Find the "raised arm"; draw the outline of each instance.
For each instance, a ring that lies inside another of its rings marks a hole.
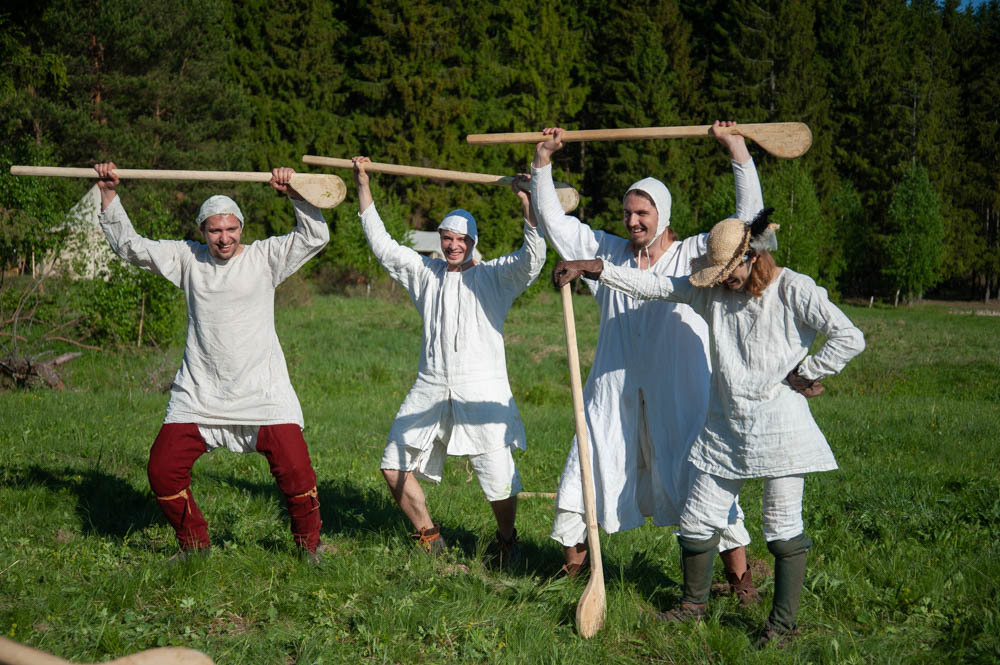
[[[112,162],[95,164],[95,170],[98,174],[98,185],[101,195],[101,210],[99,222],[111,248],[118,257],[138,267],[163,276],[177,286],[180,286],[181,274],[180,253],[186,245],[183,241],[154,240],[143,237],[136,232],[123,206],[116,190],[120,180],[114,172],[116,165]]]
[[[275,287],[281,283],[319,252],[329,242],[330,236],[329,229],[321,210],[303,199],[290,183],[295,171],[287,167],[273,169],[270,184],[275,190],[285,193],[292,202],[297,225],[288,234],[267,239],[268,260],[272,275],[272,282]]]
[[[551,154],[562,148],[563,143],[561,137],[564,130],[560,128],[547,128],[542,131],[552,138],[537,144],[535,157],[532,163],[531,186],[531,195],[543,234],[560,256],[568,260],[590,259],[597,255],[599,247],[599,234],[575,217],[565,214],[557,196],[552,176]]]
[[[760,182],[755,165],[747,148],[745,138],[737,134],[729,133],[715,133],[716,140],[728,151],[732,164],[735,183],[736,203],[736,212],[734,217],[747,221],[751,221],[764,206]],[[713,124],[713,128],[734,126],[738,123],[732,121],[720,121],[716,120]]]
[[[359,213],[366,238],[373,253],[378,261],[388,272],[392,278],[409,289],[417,271],[423,267],[423,259],[417,252],[396,242],[386,230],[383,222],[374,204],[370,188],[370,179],[364,165],[370,161],[369,157],[357,156],[351,159],[354,164],[354,176],[359,198]]]

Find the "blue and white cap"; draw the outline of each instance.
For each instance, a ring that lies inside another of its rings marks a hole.
[[[478,232],[475,218],[467,211],[463,209],[457,209],[450,212],[442,221],[438,227],[438,231],[445,230],[469,236],[473,242],[473,248],[478,242]]]

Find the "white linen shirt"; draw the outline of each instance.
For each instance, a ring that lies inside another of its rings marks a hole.
[[[592,449],[598,522],[608,534],[641,526],[649,515],[658,526],[677,525],[695,472],[687,460],[691,444],[703,427],[708,405],[710,371],[707,323],[685,304],[640,300],[585,279],[600,308],[600,331],[594,360],[584,388],[584,403]],[[562,212],[552,180],[551,165],[532,169],[531,192],[544,236],[562,257],[567,260],[600,258],[608,265],[638,267],[627,239],[595,229]],[[691,258],[705,253],[707,233],[673,242],[665,253],[645,272],[665,276],[689,275]],[[741,164],[733,160],[738,217],[751,220],[763,206],[761,190],[753,160]],[[561,510],[584,513],[577,442],[574,438],[560,481],[556,505]],[[639,443],[639,427],[646,427],[653,459],[644,460]]]
[[[389,443],[425,451],[431,447],[446,409],[452,409],[453,426],[447,448],[448,455],[478,455],[504,447],[526,448],[524,428],[510,388],[506,368],[503,329],[505,317],[514,300],[537,278],[545,262],[545,241],[534,226],[524,223],[524,245],[518,251],[458,272],[448,272],[445,260],[422,256],[410,248],[400,245],[388,234],[373,203],[360,214],[364,232],[376,259],[407,292],[422,318],[422,343],[417,378],[397,413],[388,437]]]
[[[837,469],[833,453],[811,414],[806,397],[793,389],[784,378],[801,362],[799,373],[807,379],[819,379],[840,372],[849,360],[865,349],[864,336],[842,311],[830,302],[826,290],[816,285],[813,279],[784,267],[758,298],[720,286],[701,288],[693,287],[687,278],[668,278],[606,264],[599,282],[637,298],[664,299],[687,303],[707,321],[711,337],[711,361],[714,367],[709,408],[703,429],[692,447],[690,459],[701,471],[725,478],[777,477]],[[828,340],[814,356],[806,355],[819,331]]]
[[[302,411],[288,375],[286,363],[274,326],[274,291],[277,286],[322,249],[329,239],[329,231],[321,211],[305,201],[293,201],[297,225],[289,234],[256,241],[229,260],[214,259],[206,245],[195,241],[151,240],[137,234],[117,196],[98,219],[113,251],[123,260],[162,276],[183,290],[187,307],[187,334],[183,359],[173,383],[164,423],[193,423],[205,425],[267,425],[293,423],[304,426]]]

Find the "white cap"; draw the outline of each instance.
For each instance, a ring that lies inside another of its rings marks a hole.
[[[454,232],[469,236],[473,242],[473,248],[478,242],[478,234],[476,222],[473,216],[467,211],[463,209],[456,209],[449,213],[438,226],[438,231],[445,230]]]
[[[658,214],[658,224],[653,238],[647,246],[656,240],[670,224],[670,217],[672,198],[668,189],[659,179],[648,177],[632,184],[626,192],[625,197],[632,191],[637,190],[647,194],[652,200]]]
[[[222,214],[232,214],[238,219],[242,228],[244,224],[244,218],[239,207],[230,197],[223,195],[214,195],[206,200],[201,206],[195,223],[200,226],[206,219],[212,216]]]

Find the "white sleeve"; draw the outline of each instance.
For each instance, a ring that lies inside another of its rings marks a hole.
[[[546,249],[545,240],[540,233],[538,228],[532,226],[525,221],[524,226],[524,243],[520,249],[513,253],[500,258],[498,264],[500,279],[509,284],[511,288],[515,290],[515,296],[529,287],[538,277],[545,263],[546,257]]]
[[[759,177],[752,158],[744,163],[739,163],[734,160],[732,162],[735,183],[736,203],[736,212],[735,217],[749,223],[764,207],[762,192]]]
[[[284,235],[265,239],[268,262],[272,275],[272,281],[275,288],[320,251],[328,243],[330,236],[329,229],[320,209],[305,201],[292,200],[296,223],[292,231]]]
[[[176,286],[180,287],[182,275],[181,253],[187,250],[187,243],[183,241],[169,240],[152,240],[139,235],[135,230],[117,195],[110,205],[100,213],[99,222],[111,248],[120,258],[136,266],[164,277]]]
[[[697,290],[690,284],[688,277],[672,277],[630,267],[613,265],[605,261],[598,282],[602,284],[637,299],[650,300],[665,300],[691,304]]]
[[[372,202],[360,215],[363,230],[370,247],[377,260],[387,271],[392,278],[408,289],[412,286],[415,276],[424,266],[424,260],[422,256],[411,248],[401,245],[393,239],[386,230],[383,221]]]
[[[550,164],[540,168],[532,167],[530,186],[531,195],[542,233],[559,255],[566,260],[588,259],[596,257],[599,247],[599,239],[596,232],[577,218],[566,214],[563,210],[558,198],[552,178],[552,166]]]
[[[824,335],[826,342],[815,355],[807,356],[799,366],[798,372],[804,379],[817,380],[840,372],[850,360],[864,350],[865,342],[863,334],[849,319],[843,312],[830,301],[825,289],[816,285],[810,277],[802,276],[796,281],[790,301],[795,309],[796,317],[810,327]]]

